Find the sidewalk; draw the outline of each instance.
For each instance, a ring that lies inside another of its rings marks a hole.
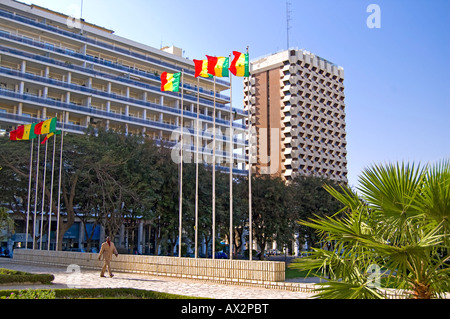
[[[33,273],[49,273],[54,275],[53,285],[24,285],[14,286],[0,285],[0,290],[11,289],[17,289],[36,288],[47,289],[70,288],[131,288],[156,291],[161,292],[196,297],[201,297],[217,299],[308,299],[314,295],[310,293],[289,291],[284,290],[259,288],[233,285],[216,284],[211,282],[140,274],[134,273],[123,273],[115,272],[113,278],[100,278],[100,269],[97,271],[82,269],[69,269],[62,267],[27,264],[22,264],[6,258],[0,258],[0,268],[5,268]]]

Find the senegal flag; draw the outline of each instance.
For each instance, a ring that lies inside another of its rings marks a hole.
[[[44,134],[48,134],[56,131],[56,124],[57,118],[55,117],[35,124],[34,129],[34,133],[37,135]]]
[[[57,131],[50,132],[50,133],[46,135],[46,136],[41,143],[42,144],[43,144],[52,136],[56,134],[57,135],[61,134],[62,131],[61,130],[57,130]]]
[[[233,51],[234,58],[229,69],[235,76],[242,77],[248,77],[249,75],[249,60],[248,53],[243,53],[235,51]]]
[[[223,57],[216,57],[208,56],[207,54],[207,60],[208,62],[207,67],[208,73],[214,76],[219,77],[229,77],[229,58]]]
[[[194,58],[195,70],[195,77],[201,76],[202,77],[211,77],[211,76],[208,72],[208,60],[195,60]]]
[[[164,71],[161,75],[161,91],[168,91],[177,92],[179,91],[181,72],[173,74],[165,72]]]
[[[34,122],[33,124],[29,124],[25,125],[24,126],[23,136],[22,136],[21,140],[29,140],[37,137],[37,136],[34,132],[34,128],[36,124]]]
[[[29,140],[37,137],[37,136],[34,132],[34,126],[37,124],[31,124],[23,125],[19,126],[16,130],[10,132],[10,140]]]
[[[17,140],[17,133],[18,133],[17,129],[9,132],[9,136],[10,140],[14,141]]]

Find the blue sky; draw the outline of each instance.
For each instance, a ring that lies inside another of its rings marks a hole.
[[[318,0],[312,1],[290,0],[290,46],[308,50],[345,68],[345,81],[348,165],[350,185],[357,186],[357,177],[365,167],[378,163],[405,161],[425,164],[450,157],[450,0],[369,0]],[[226,56],[234,50],[243,51],[249,45],[250,59],[286,49],[286,0],[230,0],[226,1],[208,0],[173,0],[169,1],[151,0],[83,0],[83,18],[87,21],[114,30],[116,34],[155,47],[173,45],[183,48],[186,57],[193,59],[203,59],[205,54]],[[23,0],[61,12],[79,17],[82,0]],[[372,13],[366,11],[369,4],[377,4],[381,10],[381,28],[368,28],[366,21]],[[238,79],[233,78],[233,106],[237,107],[242,101],[242,85]]]

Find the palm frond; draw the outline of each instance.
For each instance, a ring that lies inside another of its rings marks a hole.
[[[341,281],[329,281],[331,282],[316,284],[321,287],[314,290],[319,293],[315,295],[316,298],[325,299],[383,299],[384,297],[382,293],[377,289],[364,284],[359,284]]]
[[[360,184],[358,190],[362,193],[363,199],[367,200],[371,209],[375,212],[379,213],[386,217],[393,217],[402,219],[419,214],[421,212],[416,210],[412,204],[413,200],[418,194],[419,187],[423,181],[425,175],[426,167],[417,167],[413,164],[411,165],[402,163],[401,165],[397,164],[390,164],[383,166],[379,165],[375,165],[371,168],[366,168],[363,173],[359,178]]]

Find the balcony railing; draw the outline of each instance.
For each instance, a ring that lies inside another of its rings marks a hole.
[[[100,117],[106,119],[114,119],[142,126],[142,125],[157,129],[173,132],[179,130],[179,126],[146,119],[139,118],[106,111],[90,107],[69,103],[63,102],[49,98],[40,97],[24,93],[23,94],[2,88],[0,88],[0,96],[10,97],[19,100],[34,102],[47,106],[53,106],[65,110],[70,110],[84,114]],[[247,145],[249,142],[234,137],[232,142],[241,145]],[[189,131],[192,136],[196,136],[196,130],[185,127],[185,129]],[[226,135],[221,135],[223,141],[229,143],[229,137]],[[194,113],[184,111],[185,116],[189,113],[193,116]],[[0,73],[6,68],[0,68]],[[175,109],[179,114],[181,110]]]
[[[137,70],[115,63],[108,62],[103,60],[76,52],[72,50],[47,45],[46,43],[27,38],[18,35],[14,35],[0,31],[0,37],[6,38],[15,41],[30,45],[61,54],[66,55],[94,63],[116,68],[126,72],[131,73],[149,78],[155,81],[160,81],[159,77],[156,76],[149,73]],[[63,63],[47,57],[29,54],[29,53],[10,48],[2,47],[2,51],[10,50],[9,52],[48,63],[50,63],[90,74],[97,75],[105,78],[122,82],[151,90],[161,94],[160,87],[137,81],[132,80],[126,77],[113,76],[102,72],[95,71],[92,69],[79,66],[67,63]],[[184,83],[183,88],[190,90],[195,94],[197,94],[197,88],[191,85]],[[214,105],[213,101],[202,98],[198,100],[203,104],[210,106]],[[245,116],[249,115],[240,108],[233,108],[233,112]],[[216,97],[229,102],[231,97],[216,93]],[[185,95],[186,99],[192,102],[197,102],[197,98],[193,96]],[[219,102],[216,102],[216,107],[228,111],[225,105]],[[200,88],[199,91],[203,94],[214,95],[214,91],[212,94],[208,91]],[[180,97],[180,93],[166,92],[165,93],[173,96]]]
[[[164,66],[172,69],[179,72],[183,69],[180,66],[153,58],[149,57],[145,55],[141,54],[105,43],[101,41],[95,40],[80,34],[75,33],[60,29],[54,26],[51,26],[33,19],[22,16],[0,9],[0,16],[20,22],[40,28],[52,32],[72,38],[80,41],[84,43],[88,43],[92,44],[133,57],[141,59],[159,66]],[[220,79],[216,79],[216,82],[229,87],[230,83],[224,80]],[[185,70],[185,72],[193,76],[195,72],[190,70]]]
[[[24,124],[36,123],[44,120],[39,118],[19,115],[5,112],[0,112],[0,120],[6,120],[13,121],[17,123]],[[64,123],[64,130],[69,131],[80,133],[84,133],[87,127],[72,124],[68,123]],[[212,148],[206,147],[199,147],[199,154],[205,155],[212,156]],[[216,150],[216,155],[218,158],[229,159],[229,152],[221,150]],[[186,151],[191,151],[194,155],[196,152],[196,147],[193,143],[189,145],[184,145],[183,150]],[[243,154],[233,154],[233,158],[237,160],[245,161],[247,157]],[[165,141],[164,144],[172,148],[177,145],[177,142],[171,141]],[[245,170],[233,169],[233,172],[242,174],[246,172]],[[62,129],[63,123],[57,121],[57,129]],[[229,171],[229,167],[223,167],[219,165],[218,167],[223,171]],[[155,139],[155,143],[158,145],[161,145],[161,139]],[[0,90],[0,96],[4,91],[5,90]]]
[[[160,111],[177,116],[181,115],[181,110],[179,109],[156,104],[147,101],[131,98],[118,94],[105,92],[100,90],[89,88],[85,86],[69,83],[29,73],[24,73],[4,67],[0,67],[0,73],[9,75],[28,80],[37,81],[46,84],[91,94],[94,94],[109,99],[114,99],[123,103],[127,103],[146,107],[156,111]],[[196,119],[197,113],[184,110],[182,115],[192,119]],[[213,118],[200,113],[199,118],[204,121],[213,122]],[[216,119],[216,123],[226,126],[229,126],[229,122],[221,119]],[[246,130],[246,125],[238,123],[233,123],[233,127]]]

